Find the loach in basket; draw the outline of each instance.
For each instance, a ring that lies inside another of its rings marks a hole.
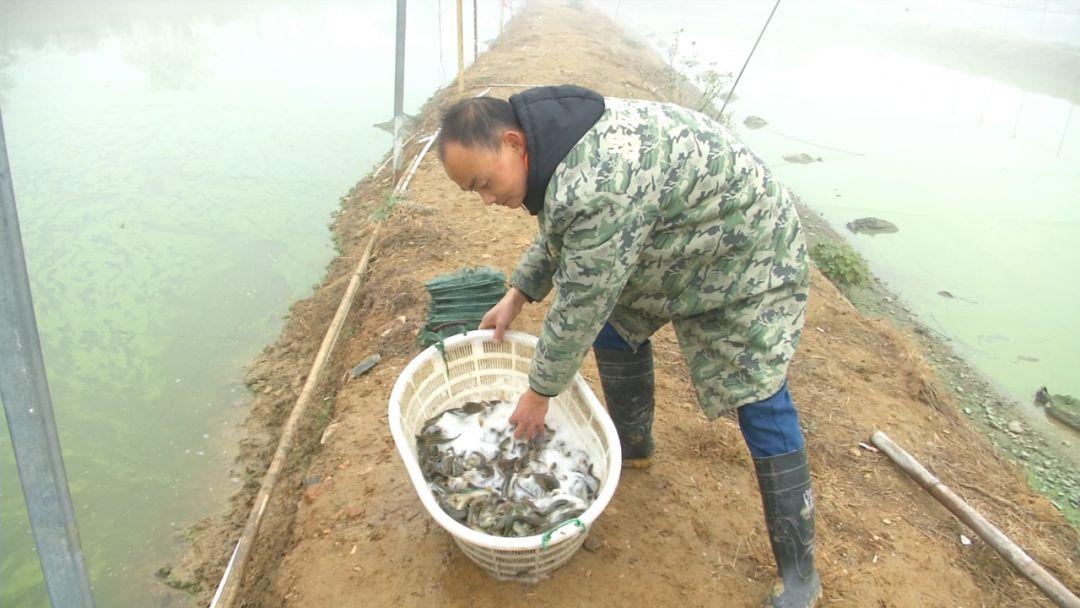
[[[537,338],[520,332],[506,332],[502,343],[494,343],[494,331],[479,330],[446,339],[440,348],[433,345],[414,358],[397,379],[390,398],[388,419],[393,437],[415,489],[428,512],[454,539],[465,554],[495,578],[524,581],[535,581],[545,577],[569,560],[583,543],[591,526],[610,501],[618,482],[621,464],[621,449],[614,426],[594,394],[578,373],[566,391],[551,400],[551,408],[559,408],[596,467],[594,472],[601,481],[596,499],[582,515],[545,534],[516,538],[495,537],[469,528],[447,515],[437,503],[419,467],[415,437],[424,421],[442,411],[471,401],[494,400],[515,401],[528,386],[528,372]]]

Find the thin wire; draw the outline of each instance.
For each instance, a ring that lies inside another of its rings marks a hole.
[[[1063,129],[1063,130],[1055,158],[1059,158],[1061,154],[1062,148],[1065,141],[1066,135],[1068,131],[1069,126],[1075,105],[1070,105],[1070,108],[1067,120]]]
[[[1011,135],[1011,139],[1015,139],[1018,127],[1019,122],[1023,108],[1023,100],[1026,95],[1025,93],[1021,98],[1021,101],[1018,108]]]
[[[865,153],[827,146],[807,140],[782,133],[772,129],[764,129],[764,130],[784,138],[789,139],[824,149],[845,153],[846,155],[859,156],[865,156]]]
[[[765,32],[779,5],[782,0],[777,0],[761,31],[739,73],[722,107],[720,111],[721,117],[726,108],[752,56]]]

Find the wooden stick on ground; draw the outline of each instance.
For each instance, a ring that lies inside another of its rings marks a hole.
[[[895,443],[883,431],[876,431],[871,437],[871,442],[882,451],[910,476],[963,522],[1021,573],[1038,587],[1049,598],[1062,608],[1080,608],[1080,599],[1014,543],[1009,538],[939,480],[909,454]]]

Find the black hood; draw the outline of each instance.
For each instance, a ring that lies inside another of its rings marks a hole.
[[[527,189],[524,203],[531,215],[537,215],[541,211],[547,187],[554,170],[588,130],[594,125],[604,112],[605,106],[603,97],[591,90],[576,85],[562,85],[532,88],[510,97],[509,101],[526,136],[528,159]]]

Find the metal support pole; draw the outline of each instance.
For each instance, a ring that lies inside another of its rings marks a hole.
[[[36,323],[18,220],[2,121],[0,116],[0,392],[20,479],[47,591],[52,605],[58,607],[94,607],[94,602],[82,552],[51,402]]]
[[[473,0],[473,39],[474,63],[478,58],[478,21],[477,0]]]
[[[394,107],[393,136],[393,173],[394,183],[396,183],[401,171],[402,157],[402,130],[404,122],[403,107],[404,66],[405,58],[406,8],[406,0],[397,0],[396,48],[395,69]]]
[[[458,65],[458,94],[464,94],[464,69],[463,24],[463,11],[462,0],[456,0],[457,18]]]

